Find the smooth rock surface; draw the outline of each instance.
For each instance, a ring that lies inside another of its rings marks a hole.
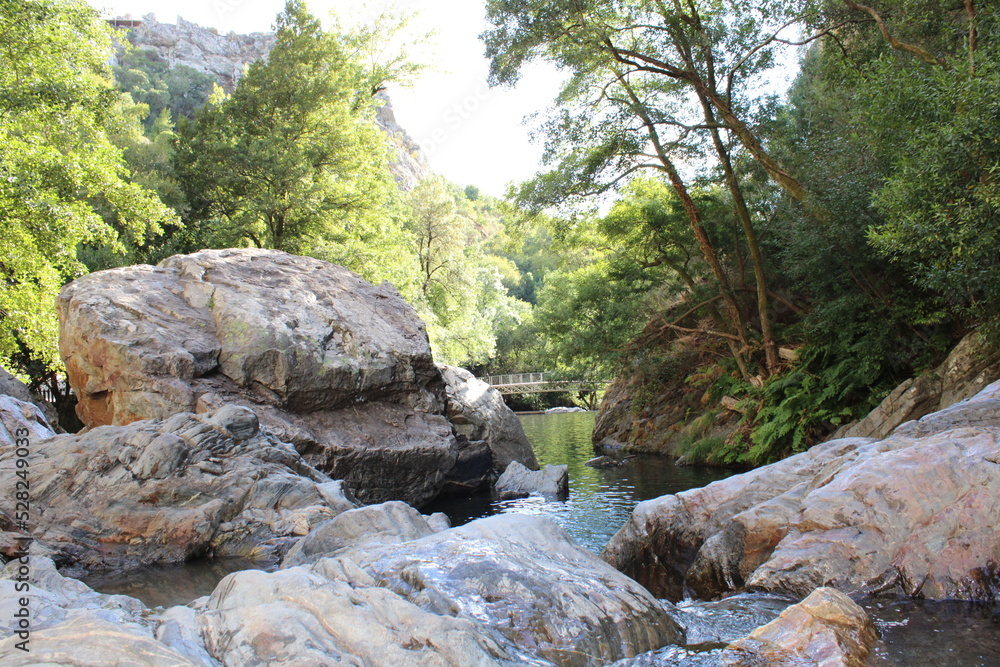
[[[849,594],[889,590],[935,599],[996,600],[1000,595],[997,556],[1000,551],[1000,473],[1000,383],[994,383],[972,398],[900,427],[886,440],[847,439],[827,442],[786,460],[697,489],[642,503],[604,551],[604,558],[627,574],[633,574],[657,595],[678,599],[686,586],[705,598],[744,588],[804,596],[819,586],[831,586]]]
[[[427,612],[391,591],[370,583],[366,586],[328,579],[298,567],[274,573],[246,571],[226,576],[209,599],[206,610],[198,616],[207,651],[228,665],[315,665],[336,664],[361,665],[516,665],[502,647],[470,620]]]
[[[178,562],[204,555],[279,558],[298,537],[306,535],[312,527],[354,505],[336,483],[309,466],[291,446],[255,432],[256,418],[248,409],[233,407],[202,415],[181,413],[163,421],[142,421],[123,426],[99,426],[82,435],[57,435],[33,444],[29,458],[32,494],[31,533],[63,563],[77,564],[88,569],[125,568],[154,563]],[[13,450],[0,450],[0,477],[13,480],[17,462]],[[12,484],[0,499],[0,509],[12,515],[15,504]]]
[[[311,464],[344,481],[365,502],[401,499],[418,505],[438,494],[457,459],[457,447],[445,411],[443,384],[433,361],[423,323],[389,283],[374,287],[347,270],[321,261],[270,250],[213,250],[168,258],[156,267],[138,266],[91,273],[64,287],[59,298],[60,347],[72,386],[80,400],[76,411],[87,427],[127,423],[143,419],[162,419],[179,412],[201,412],[232,404],[253,408],[263,426],[280,439],[295,445]]]
[[[745,638],[731,643],[721,664],[734,667],[755,667],[759,665],[789,666],[812,665],[819,667],[864,667],[878,637],[875,627],[865,611],[844,594],[830,588],[818,588],[804,600],[783,611],[777,619],[753,631]]]
[[[525,434],[519,419],[504,401],[499,391],[475,377],[468,370],[438,363],[444,381],[447,394],[447,413],[457,432],[468,437],[470,441],[485,440],[492,452],[495,469],[502,473],[512,461],[516,461],[533,470],[538,470],[538,465],[531,444]]]
[[[565,496],[568,492],[568,465],[546,465],[542,470],[532,471],[515,461],[511,463],[495,484],[496,491],[500,494],[537,494],[551,496]]]
[[[342,555],[346,552],[379,548],[383,546],[416,540],[436,532],[425,517],[407,504],[397,501],[393,501],[350,510],[317,526],[306,536],[299,540],[283,559],[282,566],[287,567],[305,564],[327,557]]]
[[[644,589],[578,545],[550,519],[534,516],[508,514],[478,520],[410,542],[351,551],[342,556],[376,581],[419,607],[437,614],[473,619],[505,638],[511,645],[562,666],[599,665],[683,640],[683,633],[655,598]],[[316,572],[340,572],[327,558],[313,566]]]

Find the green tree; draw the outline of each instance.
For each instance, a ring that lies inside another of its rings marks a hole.
[[[181,117],[193,118],[196,110],[206,103],[214,85],[212,77],[185,65],[177,65],[172,67],[151,49],[140,49],[124,44],[112,71],[120,88],[131,95],[135,102],[147,105],[148,110],[142,124],[151,131],[166,109],[174,120]]]
[[[141,238],[173,219],[173,214],[151,192],[130,181],[122,150],[112,139],[138,131],[130,100],[115,88],[107,63],[112,50],[110,30],[84,2],[45,0],[0,0],[0,157],[0,310],[0,358],[6,364],[16,357],[23,369],[33,360],[50,370],[58,367],[57,334],[54,300],[62,284],[86,272],[76,253],[80,244],[97,243],[121,250],[126,237]]]
[[[291,0],[276,20],[277,40],[266,62],[252,64],[229,98],[217,92],[199,113],[195,124],[181,129],[175,163],[190,204],[191,244],[206,246],[254,245],[310,255],[348,266],[371,280],[392,279],[403,291],[412,277],[412,253],[393,208],[397,192],[387,167],[387,142],[373,122],[376,100],[371,96],[372,73],[350,57],[344,37],[325,31],[299,0]]]

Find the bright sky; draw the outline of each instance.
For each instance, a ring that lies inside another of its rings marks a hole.
[[[486,83],[488,67],[478,35],[486,28],[483,0],[395,0],[393,7],[419,12],[413,30],[418,33],[436,31],[432,69],[424,73],[411,88],[389,88],[398,122],[420,143],[433,170],[460,185],[476,185],[489,194],[502,195],[508,182],[527,180],[538,170],[542,147],[529,141],[528,127],[521,122],[525,116],[545,108],[556,94],[561,78],[555,70],[540,67],[526,73],[516,89],[490,89]],[[152,12],[161,23],[175,23],[177,16],[223,32],[245,32],[270,31],[276,14],[282,9],[285,0],[87,0],[110,15],[131,14],[135,19]],[[307,0],[311,12],[324,19],[335,9],[347,23],[375,15],[378,9],[391,4],[386,0],[375,0],[366,8],[350,0]]]

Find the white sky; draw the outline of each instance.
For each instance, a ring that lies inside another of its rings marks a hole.
[[[421,144],[432,169],[459,185],[475,185],[491,195],[502,196],[507,183],[529,179],[538,169],[542,146],[530,143],[523,117],[548,106],[557,92],[561,78],[553,68],[537,67],[527,72],[515,89],[490,89],[486,84],[488,67],[478,35],[486,28],[483,0],[396,0],[392,6],[419,12],[413,29],[420,34],[435,30],[432,69],[423,73],[411,88],[389,88],[398,122]],[[269,31],[278,12],[284,7],[284,0],[87,0],[110,15],[131,14],[135,19],[152,12],[161,23],[174,23],[177,16],[223,32]],[[345,22],[365,19],[390,2],[377,0],[368,7],[349,0],[307,0],[311,12],[324,19],[335,9]]]

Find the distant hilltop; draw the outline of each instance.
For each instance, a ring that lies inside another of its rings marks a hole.
[[[127,33],[127,39],[138,48],[152,51],[171,67],[183,65],[212,76],[226,92],[231,92],[249,64],[267,57],[276,40],[275,33],[261,32],[242,34],[231,32],[223,35],[213,28],[206,28],[177,16],[176,24],[160,23],[154,14],[150,13],[137,20],[129,15],[106,19],[110,25]],[[386,103],[377,112],[376,123],[389,136],[395,155],[390,168],[399,186],[405,190],[410,190],[431,172],[418,144],[396,121],[389,97],[383,93],[378,94]]]

